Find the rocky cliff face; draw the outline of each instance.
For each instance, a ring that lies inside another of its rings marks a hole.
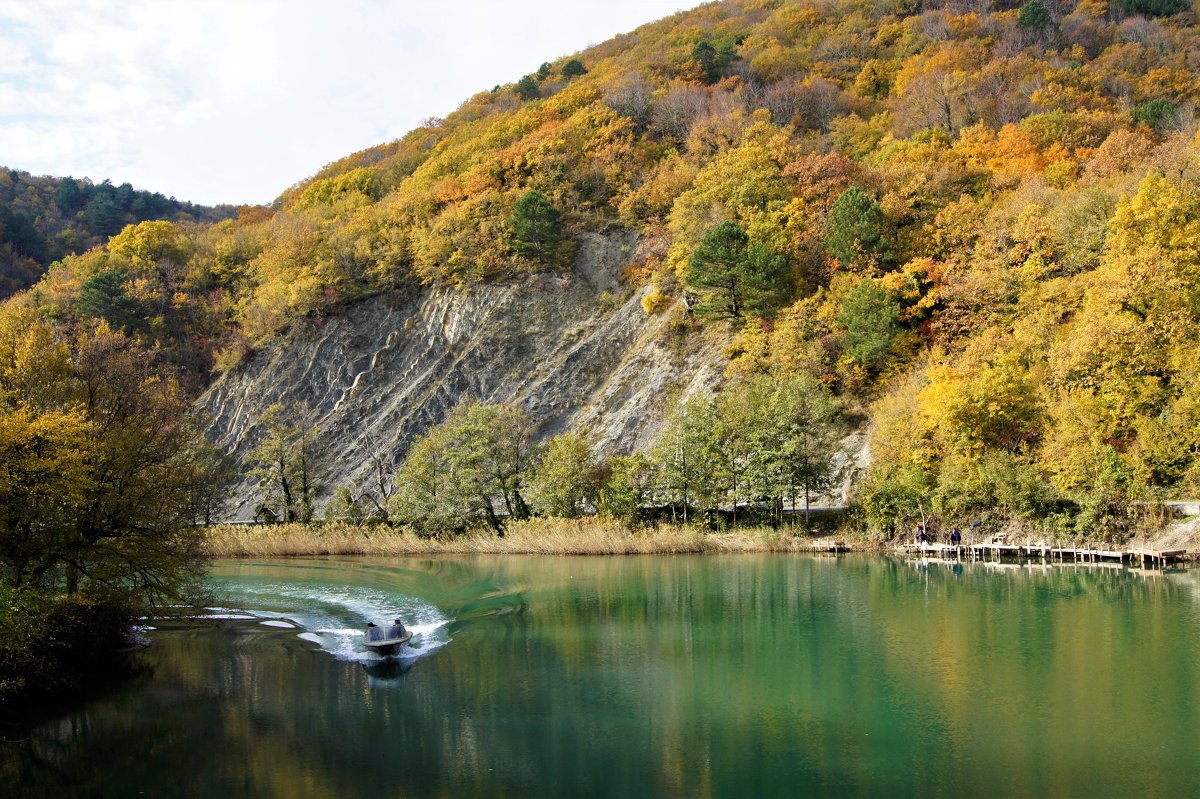
[[[307,413],[315,441],[319,508],[337,488],[366,473],[370,451],[383,451],[398,461],[413,440],[465,398],[520,405],[530,413],[544,438],[571,428],[591,431],[603,452],[630,451],[648,446],[661,423],[670,390],[701,391],[718,381],[720,365],[715,353],[672,346],[666,316],[646,316],[640,305],[641,294],[619,283],[618,270],[631,260],[636,235],[621,232],[583,235],[571,275],[535,275],[513,284],[481,286],[467,291],[428,287],[411,296],[380,296],[359,303],[318,329],[296,332],[281,347],[257,353],[250,362],[219,379],[199,401],[210,418],[209,438],[238,461],[239,473],[247,475],[246,455],[263,434],[258,420],[275,401]],[[249,519],[263,495],[254,479],[243,476],[223,514],[229,519]]]

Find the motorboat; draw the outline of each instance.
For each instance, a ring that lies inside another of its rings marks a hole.
[[[391,625],[379,626],[369,622],[364,635],[364,645],[368,650],[383,656],[394,656],[409,642],[413,635],[412,631],[405,628],[400,619],[396,619]]]

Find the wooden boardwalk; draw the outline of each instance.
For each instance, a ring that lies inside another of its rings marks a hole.
[[[1161,567],[1170,562],[1178,561],[1186,554],[1186,550],[1116,549],[1111,550],[1088,547],[1055,547],[1039,541],[1021,544],[993,541],[973,544],[914,543],[905,546],[907,551],[934,557],[964,559],[1038,558],[1052,561],[1097,563],[1101,562],[1139,564],[1143,567]]]

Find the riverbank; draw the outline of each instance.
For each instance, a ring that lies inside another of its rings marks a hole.
[[[867,539],[805,535],[800,528],[748,528],[725,532],[709,532],[690,526],[666,524],[634,531],[616,521],[589,518],[576,520],[534,519],[510,523],[503,539],[488,531],[478,531],[451,538],[426,538],[388,527],[339,524],[217,525],[208,530],[206,549],[212,557],[276,557],[330,555],[518,554],[596,555],[830,551],[836,546],[850,550],[882,550],[881,543]]]
[[[535,554],[546,555],[698,554],[773,552],[892,552],[900,542],[882,540],[869,534],[842,530],[836,535],[807,535],[799,528],[749,527],[719,533],[692,526],[666,524],[633,530],[618,522],[594,518],[574,519],[533,519],[510,523],[503,539],[484,529],[449,538],[419,537],[407,531],[378,525],[329,524],[217,525],[208,528],[205,545],[208,554],[214,558],[323,556],[332,555]],[[1189,551],[1179,560],[1196,561],[1200,555],[1200,518],[1137,536],[1121,545],[1135,548]],[[1042,540],[1043,536],[1010,527],[1010,539],[1020,542]],[[1054,546],[1080,543],[1076,541],[1055,542]]]

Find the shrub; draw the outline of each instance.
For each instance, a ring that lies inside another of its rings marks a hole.
[[[645,312],[650,315],[654,315],[660,313],[668,307],[671,303],[671,298],[669,294],[664,293],[656,286],[652,286],[649,292],[644,295],[641,301],[642,306]]]
[[[588,73],[588,71],[580,60],[576,59],[571,59],[564,64],[561,70],[561,74],[566,78],[581,76]]]
[[[0,707],[23,707],[50,697],[65,700],[93,688],[123,665],[122,653],[128,646],[128,631],[133,621],[133,613],[128,605],[118,600],[80,595],[57,597],[35,591],[21,591],[0,585]]]

